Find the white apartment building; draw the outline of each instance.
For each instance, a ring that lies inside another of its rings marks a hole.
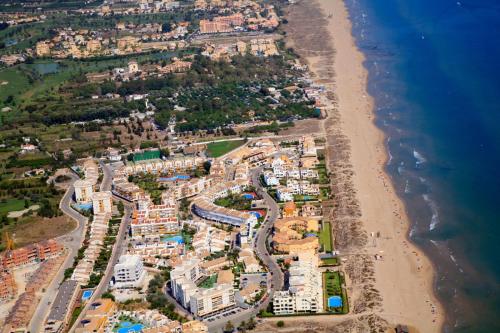
[[[200,265],[201,263],[200,258],[193,258],[185,260],[179,265],[174,268],[170,273],[172,287],[172,291],[174,298],[180,302],[183,307],[188,308],[190,303],[190,296],[196,292],[197,288],[195,283],[204,276]]]
[[[290,179],[291,178],[287,179],[286,187],[294,194],[299,195],[319,195],[320,193],[319,185],[310,183],[310,182],[306,180],[302,180]]]
[[[199,288],[196,284],[204,275],[200,259],[196,258],[191,258],[184,261],[170,272],[172,292],[174,297],[181,305],[192,313],[197,316],[205,316],[216,311],[235,305],[233,285],[227,284],[221,284],[209,289]]]
[[[112,211],[112,196],[111,192],[107,191],[103,191],[105,192],[95,192],[92,196],[93,210],[94,214],[100,214],[111,213]]]
[[[318,269],[317,263],[310,260],[305,260],[301,259],[292,263],[289,271],[290,275],[289,280],[289,289],[286,291],[280,291],[276,292],[273,298],[273,310],[275,314],[282,315],[300,313],[317,313],[323,311],[323,290],[321,273]]]
[[[212,313],[235,305],[234,290],[232,285],[228,284],[221,284],[213,288],[208,289],[204,289],[200,288],[197,292],[190,297],[190,309],[193,314],[197,316],[202,317],[206,316]]]
[[[77,203],[88,203],[92,202],[93,189],[93,185],[90,181],[86,180],[78,180],[74,182],[75,199]]]
[[[123,255],[119,258],[119,262],[114,266],[114,282],[115,280],[114,288],[133,288],[141,286],[143,282],[146,273],[144,269],[142,260],[140,256],[136,255]]]
[[[154,205],[148,196],[138,196],[137,207],[133,212],[132,221],[130,226],[132,235],[133,237],[142,236],[159,235],[170,234],[178,232],[180,228],[176,214],[177,212],[176,202],[171,197],[162,195],[162,203],[159,205]]]
[[[295,199],[293,197],[294,193],[291,189],[290,189],[284,186],[278,186],[277,190],[277,194],[278,200],[283,202],[292,201]]]
[[[275,186],[279,185],[279,179],[275,175],[273,172],[268,170],[269,171],[264,171],[263,175],[264,181],[267,186]]]

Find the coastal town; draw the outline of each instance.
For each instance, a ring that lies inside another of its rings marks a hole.
[[[2,86],[0,123],[5,130],[0,134],[2,175],[0,179],[0,332],[70,332],[167,333],[306,331],[345,332],[434,332],[440,324],[438,303],[432,298],[415,310],[415,316],[428,315],[431,320],[422,331],[412,316],[386,315],[380,310],[387,294],[378,290],[379,275],[394,259],[385,242],[401,229],[383,230],[370,219],[370,230],[363,229],[363,213],[354,187],[348,140],[339,133],[338,98],[328,70],[319,74],[316,63],[303,54],[298,41],[303,35],[294,31],[310,8],[301,1],[214,0],[174,1],[135,0],[131,1],[87,1],[83,7],[66,9],[34,8],[29,0],[23,9],[1,12],[0,82]],[[424,273],[427,263],[412,257],[406,261]],[[395,206],[385,211],[400,223],[403,219]],[[23,92],[23,80],[39,88]],[[319,14],[316,24],[323,24],[332,17]],[[385,178],[379,174],[377,178],[388,192]],[[307,40],[321,49],[321,40]],[[312,48],[316,57],[324,51]]]

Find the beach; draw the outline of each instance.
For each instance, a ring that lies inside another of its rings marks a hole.
[[[407,239],[410,223],[404,207],[384,169],[387,159],[383,132],[374,125],[373,99],[367,93],[367,71],[363,65],[364,57],[355,44],[347,10],[342,0],[303,1],[291,6],[288,15],[287,42],[302,58],[312,72],[314,82],[325,86],[329,98],[326,102],[327,116],[320,125],[327,135],[327,157],[332,178],[332,187],[336,203],[330,212],[333,222],[333,231],[337,248],[346,260],[344,264],[349,291],[351,314],[346,316],[346,320],[372,320],[371,328],[381,331],[397,324],[406,324],[418,332],[441,332],[444,319],[443,310],[435,296],[433,284],[435,273],[430,260]]]

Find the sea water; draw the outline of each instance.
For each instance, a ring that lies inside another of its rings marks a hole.
[[[410,233],[412,240],[426,252],[436,266],[436,291],[447,313],[445,332],[491,333],[500,331],[500,69],[500,0],[468,0],[464,1],[444,0],[346,0],[353,23],[353,31],[358,45],[366,57],[366,66],[369,72],[369,93],[375,97],[376,124],[386,133],[390,160],[386,168],[406,206],[412,222]]]

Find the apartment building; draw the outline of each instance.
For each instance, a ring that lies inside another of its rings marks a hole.
[[[257,219],[255,215],[244,212],[226,208],[215,205],[214,202],[216,199],[225,197],[232,193],[241,193],[243,186],[247,183],[244,181],[230,181],[216,184],[207,190],[202,192],[193,202],[191,206],[192,211],[197,215],[206,219],[226,224],[228,224],[240,227],[243,225],[247,225],[251,229],[257,223]]]
[[[181,305],[197,316],[205,316],[216,311],[235,305],[233,285],[227,284],[220,284],[215,287],[207,289],[201,288],[196,285],[205,275],[199,258],[189,258],[184,260],[172,270],[170,274],[172,287],[173,296],[178,300]]]
[[[289,288],[285,291],[277,291],[273,298],[273,312],[278,315],[283,315],[301,313],[318,313],[323,311],[323,304],[322,277],[317,265],[313,260],[300,258],[292,263],[289,270]]]
[[[11,271],[7,270],[2,270],[4,271],[0,271],[0,302],[8,301],[9,300],[15,296],[17,289],[14,276],[13,275]]]
[[[189,308],[190,296],[197,291],[197,287],[195,283],[204,276],[201,266],[201,262],[199,258],[193,258],[184,260],[170,272],[173,296],[178,300],[183,307]]]
[[[58,255],[63,251],[64,247],[55,241],[55,240],[52,239],[44,241],[27,246],[18,249],[7,251],[0,255],[0,268],[5,269],[14,269],[22,266],[39,262]]]
[[[92,198],[93,210],[94,214],[102,214],[111,213],[112,211],[112,196],[111,192],[107,191],[103,191],[105,192],[96,192],[92,194]]]
[[[200,288],[197,293],[193,294],[190,298],[190,310],[195,316],[203,317],[224,309],[235,305],[234,290],[232,284],[219,284],[215,288],[205,289]]]
[[[176,202],[168,193],[164,193],[161,204],[155,206],[147,195],[138,196],[137,207],[133,212],[131,226],[130,224],[131,232],[133,237],[142,237],[152,235],[162,235],[175,233],[179,231],[180,227],[176,214],[177,210]]]
[[[92,202],[93,189],[93,185],[90,181],[86,180],[82,180],[80,179],[76,181],[75,181],[73,187],[74,185],[75,201],[78,203],[88,203]]]
[[[275,230],[273,237],[273,247],[279,252],[293,254],[297,254],[305,252],[316,252],[319,247],[319,239],[315,236],[303,237],[303,234],[308,231],[318,232],[318,221],[315,219],[299,217],[289,217],[291,218],[286,218],[276,221],[274,226]]]
[[[76,304],[80,289],[78,282],[74,280],[65,280],[60,286],[56,297],[53,303],[45,324],[45,332],[52,332],[60,330],[62,331],[69,323],[72,312]]]
[[[124,288],[131,288],[140,287],[143,283],[146,272],[143,266],[143,262],[141,257],[137,255],[121,255],[118,262],[114,267],[114,287],[119,289]]]
[[[81,321],[76,324],[75,333],[102,333],[106,332],[111,331],[112,327],[108,327],[112,321],[117,311],[117,307],[115,303],[110,299],[101,298],[93,302],[87,312],[85,317]]]
[[[185,157],[181,158],[177,158],[165,160],[161,160],[157,159],[138,162],[123,167],[124,173],[128,175],[132,174],[143,173],[171,173],[183,171],[188,170],[193,170],[200,166],[201,167],[204,161],[204,159],[200,157]]]

